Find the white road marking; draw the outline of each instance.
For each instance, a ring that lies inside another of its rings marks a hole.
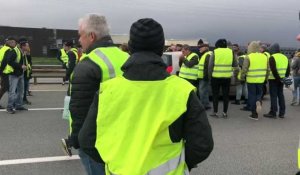
[[[68,90],[31,90],[29,91],[36,92],[63,92],[61,91],[65,92]]]
[[[68,156],[64,156],[48,157],[30,158],[21,159],[3,160],[0,161],[0,166],[14,165],[23,164],[37,163],[50,162],[63,161],[76,160],[80,159],[78,155],[74,155],[70,157]]]
[[[30,108],[27,110],[32,111],[49,111],[58,110],[62,110],[65,108]],[[6,112],[6,109],[1,109],[0,112]]]

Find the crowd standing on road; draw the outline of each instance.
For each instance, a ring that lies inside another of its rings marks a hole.
[[[31,104],[27,99],[26,95],[29,91],[29,81],[31,74],[31,66],[30,47],[28,42],[25,38],[21,38],[18,42],[14,37],[9,37],[5,40],[5,44],[0,50],[0,61],[1,65],[0,68],[1,82],[0,97],[0,101],[4,93],[8,91],[8,103],[6,109],[9,114],[13,114],[17,111],[24,111],[29,110],[22,105],[27,104]],[[5,107],[1,106],[2,110]]]

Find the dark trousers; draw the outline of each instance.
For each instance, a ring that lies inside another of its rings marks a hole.
[[[269,86],[271,102],[271,106],[270,113],[274,115],[276,115],[276,114],[278,110],[278,103],[279,105],[279,115],[284,115],[285,113],[285,101],[283,91],[283,84],[280,82],[275,81],[277,80],[269,80]]]
[[[4,74],[2,74],[1,77],[1,81],[0,96],[0,101],[2,97],[5,93],[6,92],[9,90],[9,79],[8,75]]]
[[[24,77],[24,90],[23,101],[27,101],[27,96],[29,89],[29,80],[26,76],[25,74]]]
[[[257,101],[261,101],[261,97],[263,93],[263,83],[247,83],[248,93],[248,102],[249,108],[252,112],[256,112],[256,103]]]
[[[214,112],[217,113],[218,111],[218,104],[219,94],[220,88],[222,88],[223,102],[223,112],[227,113],[229,100],[229,95],[230,85],[231,79],[229,78],[212,78],[211,80],[212,92],[213,100],[213,104]]]
[[[196,93],[199,98],[198,86],[199,84],[199,80],[198,80],[184,79],[186,80],[192,84],[196,89]]]

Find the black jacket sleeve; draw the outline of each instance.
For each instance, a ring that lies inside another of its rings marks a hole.
[[[214,144],[213,140],[211,127],[207,118],[206,112],[203,106],[200,102],[194,90],[190,95],[187,106],[187,110],[183,117],[184,117],[183,132],[183,137],[185,141],[185,150],[186,162],[189,169],[191,169],[204,160],[209,156],[213,149]]]
[[[100,80],[101,82],[102,73],[101,69],[93,62],[87,58],[82,61],[78,63],[74,70],[73,76],[71,80],[71,94],[70,107],[69,105],[72,121],[72,126],[71,136],[70,136],[72,144],[75,149],[79,148],[78,138],[78,134],[85,120],[90,106],[93,100],[95,94],[98,89],[99,91]]]
[[[68,55],[69,58],[68,63],[68,67],[66,71],[66,79],[64,80],[69,80],[70,76],[74,69],[76,62],[76,55],[71,51],[69,51],[67,55]]]
[[[273,56],[272,55],[269,59],[269,61],[270,69],[272,73],[275,78],[276,81],[280,81],[281,78],[280,77],[278,72],[276,68],[276,64],[275,60]]]
[[[199,60],[199,58],[196,54],[194,57],[193,56],[189,62],[187,59],[184,59],[183,64],[186,64],[184,65],[190,68],[193,67],[193,66],[198,64]]]
[[[78,137],[80,148],[94,160],[97,162],[104,163],[100,155],[94,146],[96,142],[96,122],[98,111],[98,100],[99,92],[97,91],[94,97],[94,99],[90,107],[85,121],[79,133]]]
[[[209,79],[208,76],[209,78],[208,74],[208,70],[209,64],[210,55],[208,54],[205,59],[204,66],[204,75],[203,79],[206,81],[210,80]]]

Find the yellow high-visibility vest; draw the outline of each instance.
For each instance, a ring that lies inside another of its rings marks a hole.
[[[206,52],[202,55],[198,65],[199,65],[198,74],[198,78],[203,79],[204,77],[204,68],[205,60],[207,56],[207,55],[211,55],[213,53],[210,51],[208,51]]]
[[[193,67],[190,68],[188,67],[183,63],[180,69],[179,76],[180,77],[191,80],[197,80],[198,76],[198,64],[193,66]],[[190,53],[187,57],[186,59],[189,61],[195,56],[197,56],[197,59],[199,59],[198,55],[195,53]]]
[[[17,46],[13,49],[16,53],[17,57],[15,61],[15,62],[19,63],[21,59],[21,51],[20,50]],[[8,74],[12,73],[13,71],[14,73],[14,70],[8,63],[3,71],[3,73]]]
[[[187,109],[187,102],[190,94],[195,88],[188,82],[176,76],[171,76],[163,80],[155,81],[132,81],[128,80],[123,77],[118,77],[107,81],[101,84],[99,96],[98,112],[96,122],[96,142],[95,146],[106,165],[106,174],[129,175],[143,175],[147,174],[172,175],[181,175],[188,174],[184,153],[184,141],[173,143],[169,134],[169,126],[181,116]],[[128,94],[132,100],[128,101]],[[120,111],[120,106],[124,107]]]
[[[78,51],[76,48],[71,48],[71,51],[75,54],[76,60],[76,64],[79,62]]]
[[[3,58],[4,60],[4,56],[7,50],[10,50],[11,48],[5,45],[0,49],[0,63],[1,65]]]
[[[246,77],[247,84],[248,83],[262,83],[266,80],[267,68],[268,63],[268,59],[266,55],[262,53],[252,53],[248,55],[248,56],[250,64]]]
[[[60,50],[61,55],[60,58],[64,64],[67,64],[68,62],[68,56],[65,50],[63,48],[61,49]]]
[[[212,77],[217,78],[230,78],[232,75],[232,69],[233,57],[233,53],[231,49],[227,48],[218,48],[214,50],[214,65],[213,70]]]
[[[121,69],[122,65],[125,63],[129,56],[128,53],[124,52],[117,47],[103,47],[101,48],[97,48],[92,51],[88,54],[84,55],[86,56],[81,59],[89,59],[99,66],[102,71],[102,75],[101,82],[103,82],[109,79],[114,78],[123,74],[123,72]],[[71,128],[72,120],[71,116],[69,121],[70,127],[70,134],[72,131],[72,126]],[[71,79],[73,78],[73,74],[71,74]],[[72,84],[71,83],[70,86],[70,90],[72,86]],[[71,90],[70,93],[72,93]]]
[[[285,55],[280,53],[275,53],[277,54],[273,54],[272,57],[274,58],[276,65],[276,69],[280,77],[280,78],[284,78],[285,76],[288,65],[288,59]],[[273,74],[271,70],[269,77],[270,80],[275,79],[274,75]]]

